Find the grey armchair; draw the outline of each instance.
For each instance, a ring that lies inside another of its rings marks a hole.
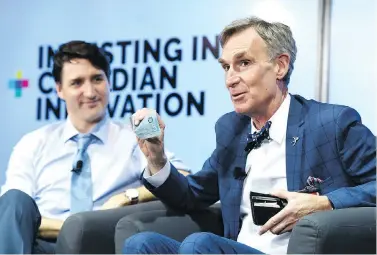
[[[102,211],[84,212],[73,215],[67,218],[58,236],[55,250],[57,254],[115,254],[115,249],[114,238],[116,225],[120,219],[130,214],[156,210],[167,210],[164,204],[158,201],[153,201],[146,203],[138,204],[117,209],[106,210]]]
[[[189,234],[196,232],[210,232],[221,235],[223,230],[220,206],[217,204],[205,210],[187,214],[170,209],[159,201],[155,201],[142,204],[134,205],[119,209],[82,213],[69,217],[64,224],[57,242],[56,253],[85,254],[104,254],[121,253],[125,239],[139,232],[146,231],[154,231],[171,237],[181,242]],[[288,253],[312,254],[319,253],[343,253],[376,254],[376,208],[353,208],[316,213],[305,217],[297,224],[293,231],[288,248]]]
[[[369,208],[354,208],[315,213],[307,216],[300,220],[293,230],[288,247],[288,254],[376,254],[376,208],[371,207]],[[148,231],[154,231],[168,236],[181,242],[185,237],[192,233],[201,231],[210,232],[221,235],[222,233],[221,215],[218,207],[214,206],[208,210],[187,215],[164,210],[158,210],[129,215],[120,220],[117,225],[115,239],[117,253],[121,253],[125,239],[139,232]]]
[[[353,208],[322,212],[315,213],[307,216],[300,220],[293,230],[288,249],[288,253],[295,254],[303,253],[318,254],[376,254],[376,207],[362,207],[360,208]]]

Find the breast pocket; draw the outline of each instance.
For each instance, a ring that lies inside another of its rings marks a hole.
[[[332,178],[330,177],[328,177],[319,184],[319,193],[322,195],[330,192],[334,190],[333,183],[334,183]]]

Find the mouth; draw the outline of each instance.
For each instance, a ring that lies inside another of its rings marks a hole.
[[[89,108],[93,108],[97,106],[100,101],[101,100],[93,100],[95,101],[83,102],[84,106],[85,105],[89,107]]]
[[[233,101],[237,101],[243,99],[243,98],[246,93],[244,92],[240,93],[235,93],[231,95],[231,97]]]

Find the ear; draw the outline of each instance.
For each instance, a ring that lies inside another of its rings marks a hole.
[[[288,54],[284,53],[280,55],[276,58],[276,75],[278,80],[282,80],[284,78],[288,71],[289,67],[290,57]]]
[[[56,83],[56,88],[57,94],[59,98],[64,100],[64,97],[62,89],[62,84],[60,83]]]

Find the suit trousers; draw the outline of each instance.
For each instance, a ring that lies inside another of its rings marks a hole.
[[[54,253],[55,242],[43,240],[37,238],[38,229],[39,229],[41,221],[41,216],[34,200],[28,195],[22,191],[13,189],[8,191],[0,197],[0,254],[21,254],[44,253]]]
[[[253,248],[238,242],[210,233],[203,232],[190,235],[181,243],[164,235],[152,232],[142,232],[128,238],[125,242],[123,249],[123,254],[264,254],[261,252]]]

